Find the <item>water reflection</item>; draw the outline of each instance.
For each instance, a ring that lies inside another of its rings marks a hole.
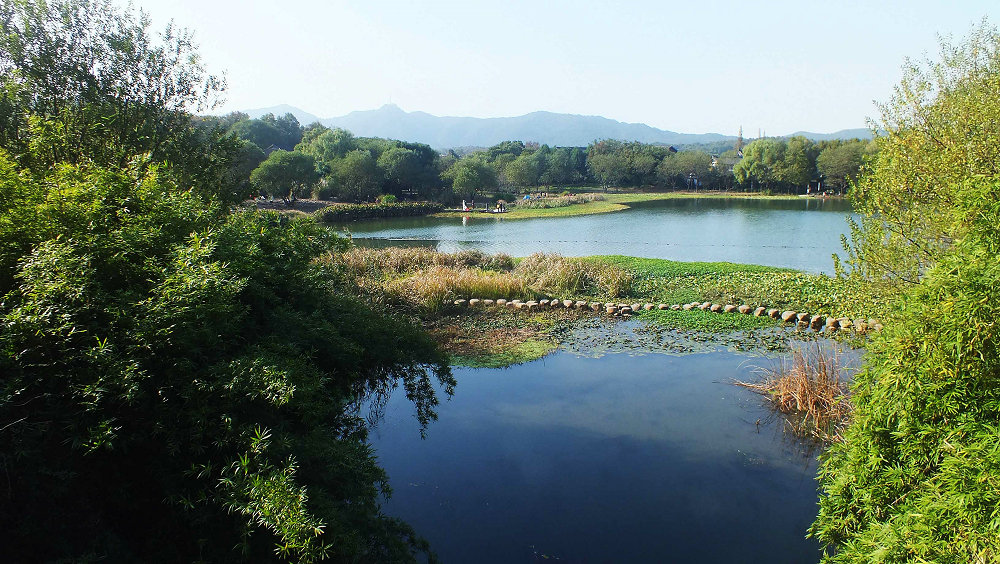
[[[386,511],[407,521],[429,540],[444,562],[534,562],[543,555],[571,562],[656,562],[667,561],[812,562],[818,559],[818,545],[802,538],[815,513],[815,458],[795,441],[788,441],[757,396],[728,382],[734,378],[747,378],[757,358],[742,354],[718,351],[684,356],[610,354],[594,359],[562,352],[533,363],[507,369],[457,369],[458,388],[454,397],[439,407],[440,419],[430,427],[426,441],[419,440],[410,407],[400,393],[389,402],[384,420],[373,435],[379,458],[391,477],[394,493]]]

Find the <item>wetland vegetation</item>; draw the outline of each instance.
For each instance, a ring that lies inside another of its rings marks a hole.
[[[909,65],[872,143],[760,139],[718,155],[609,140],[564,149],[511,141],[465,155],[439,153],[424,145],[301,125],[292,116],[199,116],[215,104],[224,82],[204,69],[188,32],[169,28],[154,41],[148,19],[103,0],[16,0],[0,6],[0,476],[0,541],[12,561],[352,561],[436,561],[433,544],[452,560],[698,558],[779,560],[993,562],[1000,556],[1000,381],[999,171],[1000,32],[984,23],[961,43],[943,42],[940,61]],[[599,195],[530,200],[504,215],[532,249],[523,253],[360,247],[310,217],[293,217],[245,205],[257,193],[291,202],[304,194],[341,201],[326,217],[354,219],[375,214],[424,214],[466,197],[502,199],[544,186],[601,187]],[[827,204],[814,198],[718,205],[678,231],[638,252],[613,252],[607,234],[632,234],[623,247],[650,240],[653,223],[600,223],[593,214],[621,209],[616,219],[690,197],[651,190],[745,189],[759,193],[812,191],[820,173],[838,193],[849,187],[858,212],[833,273],[807,259],[830,256],[805,238],[831,239],[827,215],[800,209],[764,226],[744,211]],[[614,318],[583,308],[458,308],[455,301],[471,298],[681,304],[704,301],[884,320],[886,330],[864,335],[865,361],[847,390],[837,357],[808,351],[822,335],[766,317],[657,307]],[[532,217],[557,230],[574,224],[601,252],[555,253],[557,242],[534,237]],[[803,429],[831,443],[817,467],[815,445],[783,435],[784,423],[734,378],[771,399]],[[791,362],[760,381],[751,379],[750,364],[791,350]],[[748,247],[785,256],[772,266],[749,264]],[[741,210],[709,219],[723,206]],[[813,477],[819,472],[819,516]]]

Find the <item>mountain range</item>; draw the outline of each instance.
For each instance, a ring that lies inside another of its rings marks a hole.
[[[289,105],[284,104],[272,107],[244,110],[252,119],[271,112],[276,115],[293,114],[302,125],[318,122],[328,127],[338,127],[351,131],[355,136],[378,137],[423,143],[438,149],[465,147],[485,147],[509,140],[533,141],[554,146],[585,146],[598,139],[613,139],[673,145],[699,144],[735,140],[736,136],[728,136],[716,133],[691,134],[660,129],[639,123],[626,123],[599,116],[588,116],[538,111],[515,117],[487,118],[461,117],[439,117],[420,111],[408,112],[391,103],[374,110],[355,111],[339,117],[322,118]],[[842,130],[832,133],[797,132],[790,135],[801,135],[814,140],[871,138],[871,133],[867,128]]]

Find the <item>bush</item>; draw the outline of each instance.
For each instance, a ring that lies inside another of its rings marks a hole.
[[[326,223],[334,223],[376,218],[421,216],[441,212],[444,208],[443,204],[428,202],[386,202],[386,203],[344,204],[332,205],[317,211],[314,216],[318,221]]]
[[[831,562],[879,561],[996,562],[1000,557],[1000,416],[1000,302],[1000,266],[995,259],[1000,250],[1000,208],[993,197],[1000,182],[980,184],[966,184],[955,203],[970,233],[922,281],[903,296],[893,322],[870,342],[867,368],[857,376],[853,389],[855,413],[844,442],[831,448],[821,469],[822,491],[819,516],[810,533],[838,550],[826,559]]]

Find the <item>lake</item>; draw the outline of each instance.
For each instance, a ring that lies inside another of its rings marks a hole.
[[[456,369],[456,395],[439,405],[439,420],[429,426],[426,439],[421,441],[412,406],[401,392],[392,397],[372,437],[380,462],[389,474],[394,492],[385,507],[388,514],[404,519],[429,541],[443,562],[510,563],[548,561],[579,562],[727,562],[798,563],[819,561],[819,545],[803,536],[816,514],[815,450],[782,432],[783,421],[768,410],[759,396],[732,384],[732,379],[752,379],[755,367],[771,365],[772,359],[718,349],[711,352],[683,355],[624,352],[596,355],[563,350],[535,362],[503,369]],[[621,332],[640,325],[636,321],[620,324]]]
[[[631,345],[643,331],[641,321],[580,329],[582,335],[541,360],[505,369],[455,369],[456,395],[439,406],[440,420],[431,423],[422,441],[412,406],[401,392],[393,395],[371,438],[394,492],[384,511],[411,523],[446,563],[589,562],[818,562],[819,544],[803,537],[817,511],[816,450],[783,432],[784,421],[770,412],[760,397],[731,383],[735,379],[753,379],[752,370],[775,359],[676,338],[637,348]],[[517,221],[493,217],[401,219],[352,223],[349,228],[360,245],[427,245],[446,251],[473,249],[522,256],[541,251],[573,256],[613,254],[695,261],[724,261],[789,267],[811,272],[829,272],[851,209],[843,200],[758,200],[717,198],[668,200],[643,204],[619,213]],[[588,342],[590,349],[574,347],[573,342]],[[656,351],[694,351],[682,355]]]
[[[502,252],[515,256],[526,256],[535,252],[553,252],[568,256],[581,256],[615,254],[686,261],[721,261],[787,267],[814,273],[833,273],[833,253],[842,253],[839,236],[849,232],[845,217],[851,213],[849,203],[841,199],[802,198],[798,200],[779,200],[724,198],[680,198],[636,204],[630,209],[619,212],[571,217],[506,220],[502,217],[483,215],[464,218],[406,218],[357,222],[346,225],[359,245],[371,246],[401,245],[414,246],[431,246],[446,252],[475,249],[490,253]]]

